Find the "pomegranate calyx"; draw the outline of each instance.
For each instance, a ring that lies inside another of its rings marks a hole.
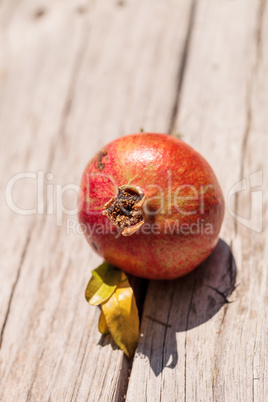
[[[139,188],[129,185],[124,185],[120,187],[119,186],[117,195],[108,201],[104,206],[103,215],[106,215],[113,223],[113,224],[123,231],[120,233],[124,236],[129,236],[133,234],[143,225],[145,221],[145,217],[143,207],[146,198],[143,193]]]

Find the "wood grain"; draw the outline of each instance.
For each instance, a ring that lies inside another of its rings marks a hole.
[[[259,232],[238,223],[227,209],[221,236],[231,248],[224,250],[220,248],[214,252],[215,261],[210,259],[194,273],[173,283],[151,283],[147,296],[141,331],[143,335],[134,360],[127,396],[127,400],[228,401],[267,400],[267,345],[268,325],[266,308],[267,304],[267,249],[265,240],[267,236],[267,210],[261,215],[262,202],[260,198],[252,211],[253,225],[262,216],[264,229]],[[184,139],[202,153],[212,165],[221,183],[227,204],[229,192],[236,183],[245,178],[248,190],[238,194],[230,200],[232,211],[242,217],[250,218],[251,196],[249,182],[250,176],[259,171],[263,172],[263,183],[254,189],[264,191],[266,185],[267,157],[267,92],[267,56],[264,50],[267,46],[268,12],[266,1],[215,2],[206,0],[197,2],[184,76],[177,102],[178,108],[175,114],[176,124]],[[236,270],[228,268],[228,254],[233,253],[237,268],[236,289],[226,300],[233,288]],[[263,207],[267,206],[267,199],[263,198]],[[205,319],[210,311],[212,316],[209,320]],[[215,311],[215,306],[223,307]]]
[[[268,65],[268,0],[188,0],[134,0],[112,1],[96,0],[35,2],[31,0],[1,0],[0,5],[0,183],[3,190],[13,175],[23,172],[44,176],[44,200],[39,205],[39,213],[27,216],[19,215],[10,209],[10,198],[1,197],[0,253],[2,258],[0,275],[0,401],[123,401],[214,401],[263,401],[268,399],[267,381],[268,305],[267,280],[267,189]],[[133,363],[127,360],[109,337],[100,337],[97,330],[99,310],[86,304],[83,293],[91,271],[102,261],[89,248],[77,225],[75,209],[77,199],[75,190],[64,192],[64,207],[74,210],[61,216],[61,192],[70,184],[78,186],[84,165],[104,144],[119,136],[141,130],[182,133],[183,139],[203,154],[212,165],[221,184],[226,201],[226,213],[220,241],[214,253],[194,272],[184,278],[168,282],[150,282],[143,309],[140,340]],[[12,200],[22,208],[36,208],[38,195],[36,180],[28,178],[15,183]],[[244,227],[233,215],[250,219],[251,189],[262,192],[263,202],[257,202],[252,211],[253,220]],[[233,185],[245,178],[248,190],[232,195],[228,209],[228,198]],[[262,216],[262,229],[258,229],[258,216]]]
[[[89,307],[83,298],[84,290],[91,270],[101,261],[88,247],[82,235],[78,233],[75,214],[59,216],[60,205],[55,205],[59,192],[70,183],[78,184],[85,164],[101,146],[120,135],[143,129],[165,131],[170,121],[172,106],[176,98],[176,79],[182,58],[191,5],[182,1],[147,1],[140,4],[133,0],[120,5],[116,2],[88,1],[77,5],[76,1],[39,3],[25,0],[20,2],[2,2],[0,11],[2,52],[0,105],[1,111],[1,183],[3,188],[12,176],[19,172],[44,173],[44,213],[22,216],[13,212],[4,204],[1,209],[1,251],[2,255],[0,304],[1,352],[0,399],[4,401],[47,400],[57,401],[74,400],[89,400],[96,401],[121,400],[126,392],[129,363],[108,338],[100,338],[97,329],[98,309]],[[20,208],[36,208],[36,180],[25,179],[15,184],[12,198]],[[77,202],[74,190],[64,193],[64,208],[73,208]]]

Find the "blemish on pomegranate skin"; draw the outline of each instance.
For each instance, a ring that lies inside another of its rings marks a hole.
[[[100,151],[98,154],[98,158],[97,167],[101,172],[105,167],[105,163],[103,163],[103,159],[106,155],[107,157],[107,151]]]
[[[45,13],[46,15],[46,10],[42,8],[38,9],[34,12],[33,17],[33,19],[37,20],[43,17],[44,17]]]
[[[92,245],[96,251],[98,251],[98,247],[95,242],[92,242]]]
[[[77,12],[75,13],[82,15],[86,13],[86,8],[82,6],[78,6],[75,11]]]

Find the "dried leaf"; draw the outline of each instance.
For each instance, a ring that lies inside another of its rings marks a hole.
[[[99,319],[98,328],[100,333],[104,335],[108,334],[109,332],[109,328],[108,328],[106,320],[103,312],[101,308],[101,311]]]
[[[115,342],[124,352],[129,358],[133,357],[139,338],[139,320],[138,311],[133,291],[125,274],[122,272],[121,280],[113,294],[106,302],[102,304],[102,309],[110,332]]]
[[[96,269],[92,271],[92,276],[87,286],[85,293],[86,300],[92,305],[98,305],[102,303],[108,299],[112,295],[116,288],[120,280],[121,275],[121,271],[108,263],[106,261]]]

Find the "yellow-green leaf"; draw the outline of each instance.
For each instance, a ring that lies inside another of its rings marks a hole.
[[[92,305],[98,305],[102,303],[108,299],[112,294],[115,291],[116,287],[120,280],[121,275],[121,271],[106,262],[105,262],[96,269],[92,271],[92,276],[87,286],[85,293],[86,300]]]
[[[98,328],[100,333],[104,335],[108,334],[109,332],[109,328],[108,328],[106,320],[103,312],[101,308],[101,311],[99,319]]]
[[[122,272],[121,280],[113,294],[106,302],[102,304],[102,309],[110,332],[115,342],[124,352],[129,358],[133,357],[139,338],[139,320],[138,311],[133,291],[125,274]]]

